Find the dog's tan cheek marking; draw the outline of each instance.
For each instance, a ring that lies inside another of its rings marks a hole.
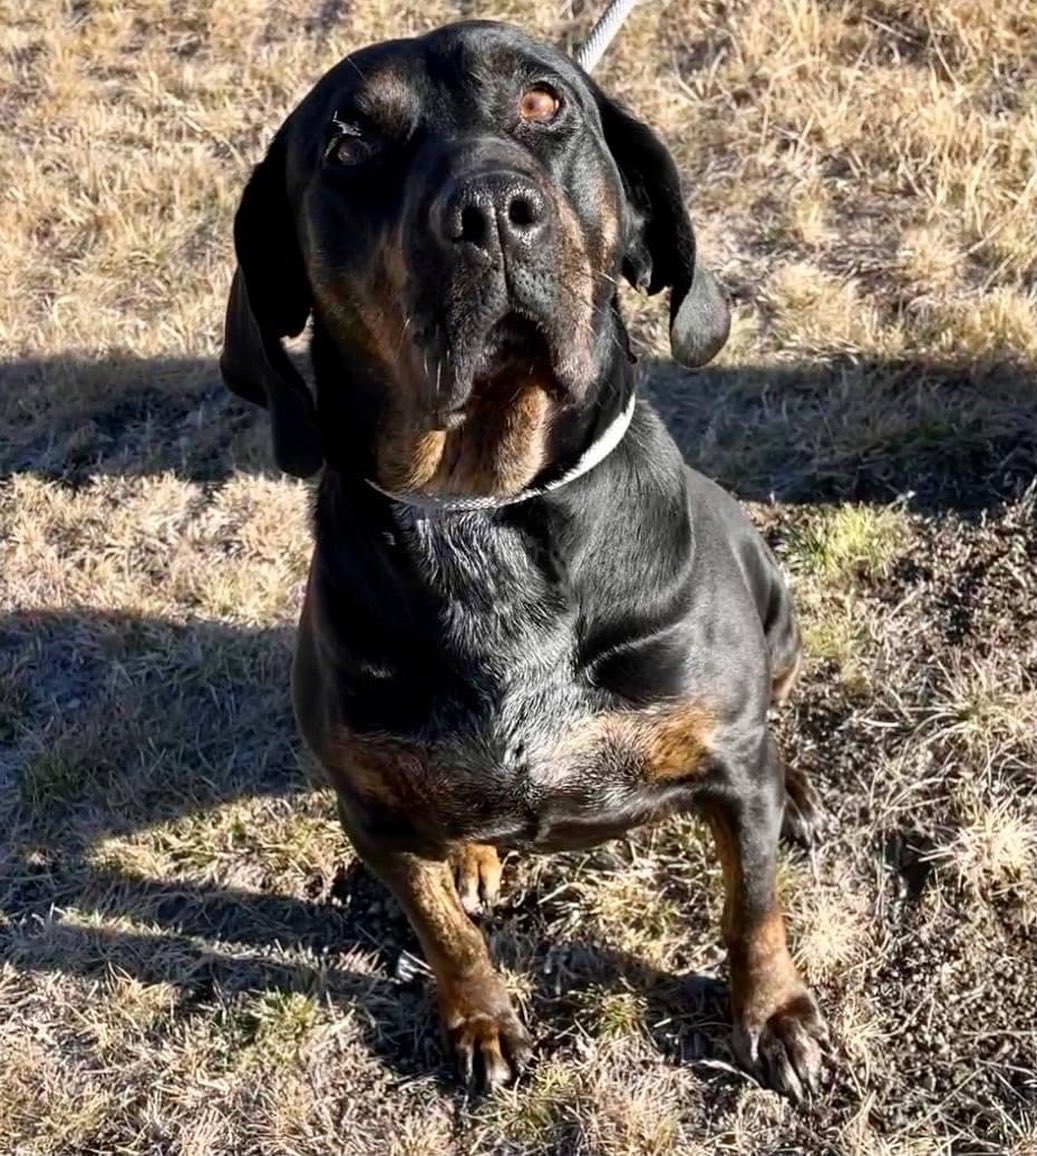
[[[398,368],[403,347],[402,336],[405,322],[401,305],[406,281],[406,272],[401,254],[397,245],[384,240],[379,246],[374,265],[374,272],[369,289],[357,303],[367,329],[374,335],[380,357],[388,365]]]
[[[420,391],[425,387],[420,375],[427,375],[427,366],[418,367],[408,355],[412,348],[405,338],[407,322],[402,309],[408,275],[400,246],[388,243],[385,247],[382,260],[387,291],[392,305],[384,306],[380,293],[377,305],[382,311],[384,340],[392,347],[392,371],[388,384],[389,395],[377,439],[376,457],[379,480],[386,488],[405,492],[421,489],[429,485],[440,467],[447,448],[447,431],[430,429],[420,419],[416,409]]]
[[[557,194],[555,200],[562,244],[558,262],[559,272],[559,293],[558,306],[569,320],[573,331],[571,350],[577,376],[589,378],[591,371],[591,324],[593,307],[594,279],[592,263],[586,247],[582,228],[566,198]]]
[[[385,368],[386,393],[384,410],[376,441],[376,476],[380,484],[389,489],[405,492],[421,489],[429,485],[441,467],[447,447],[446,431],[423,428],[416,411],[417,395],[413,383],[418,372],[406,356],[408,347],[404,339],[406,323],[401,306],[404,295],[406,272],[399,248],[387,238],[373,260],[370,284],[362,296],[347,297],[340,286],[316,282],[315,292],[320,302],[335,316],[358,318],[366,346],[375,362]]]
[[[619,255],[620,233],[620,217],[619,204],[602,168],[595,168],[593,175],[593,194],[598,206],[598,227],[591,230],[591,242],[587,249],[592,269],[611,277],[611,271]],[[604,284],[608,287],[608,281],[603,277]]]
[[[400,339],[404,326],[401,304],[405,274],[399,254],[394,253],[394,246],[383,242],[372,258],[371,271],[363,286],[354,286],[331,277],[319,269],[310,272],[316,300],[335,323],[355,325],[358,320],[370,352],[381,364],[398,370],[402,343]]]

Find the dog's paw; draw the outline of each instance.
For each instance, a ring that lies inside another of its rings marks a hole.
[[[741,1063],[768,1087],[799,1102],[808,1094],[816,1093],[822,1066],[822,1047],[828,1043],[828,1029],[812,994],[804,987],[800,987],[766,1015],[744,1013],[733,1029],[735,1049]]]
[[[499,978],[491,976],[469,979],[440,990],[440,1006],[444,1031],[461,1079],[468,1087],[492,1091],[522,1073],[532,1055],[529,1035],[519,1019]]]
[[[484,905],[488,907],[493,905],[499,895],[502,869],[496,850],[491,846],[476,844],[465,844],[456,849],[452,856],[452,863],[456,888],[463,907],[470,914],[477,911]]]

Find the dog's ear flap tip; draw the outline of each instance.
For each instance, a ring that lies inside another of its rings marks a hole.
[[[235,395],[269,410],[275,462],[283,472],[302,479],[316,474],[323,464],[322,444],[312,392],[283,348],[282,338],[296,336],[304,330],[312,304],[312,295],[296,234],[285,186],[285,128],[281,129],[245,187],[234,221],[234,240],[238,262],[229,293],[219,367],[224,383]]]
[[[223,348],[219,360],[220,373],[227,388],[245,401],[261,406],[269,411],[275,463],[285,473],[298,478],[308,478],[319,471],[323,463],[323,454],[314,405],[308,388],[282,348],[276,331],[265,341],[251,307],[245,279],[239,267],[233,281],[228,306]]]
[[[691,287],[672,313],[670,333],[672,355],[677,362],[689,368],[699,368],[713,359],[725,345],[730,333],[731,315],[727,297],[710,272],[696,263]]]
[[[626,192],[626,234],[622,273],[632,287],[650,296],[672,286],[670,338],[674,360],[693,369],[711,360],[725,344],[731,327],[728,303],[712,275],[697,263],[693,230],[682,197],[679,174],[670,153],[655,132],[594,86],[606,144],[616,164]]]
[[[224,385],[233,393],[247,402],[261,406],[265,408],[267,404],[266,393],[262,386],[251,381],[247,375],[242,375],[234,366],[225,348],[219,359],[219,370]]]

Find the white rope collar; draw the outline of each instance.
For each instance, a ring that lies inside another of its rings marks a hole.
[[[636,404],[636,392],[632,391],[627,404],[600,436],[591,443],[572,467],[559,477],[541,486],[525,489],[513,495],[500,496],[429,495],[418,493],[407,493],[387,490],[369,478],[365,479],[369,486],[394,502],[428,511],[453,512],[467,512],[499,508],[520,503],[560,488],[587,473],[601,462],[617,447],[629,428]]]

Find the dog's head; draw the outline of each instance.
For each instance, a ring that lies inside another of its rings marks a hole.
[[[545,430],[554,413],[579,407],[614,359],[622,336],[614,299],[619,275],[651,294],[669,286],[672,348],[676,359],[693,366],[707,362],[727,340],[728,308],[712,277],[696,261],[695,240],[672,159],[656,135],[610,99],[564,54],[508,26],[475,21],[446,27],[420,38],[383,43],[355,53],[326,74],[282,126],[245,189],[233,227],[238,263],[230,295],[221,370],[233,391],[270,409],[277,463],[290,474],[309,475],[334,451],[337,424],[354,411],[367,413],[392,445],[375,464],[393,484],[417,487],[451,486],[448,458],[469,455],[466,486],[499,491],[524,486],[544,461]],[[282,347],[282,338],[299,334],[313,313],[314,333],[335,369],[317,374],[317,403]],[[486,440],[537,441],[514,470],[472,469],[472,461],[487,456]],[[474,450],[472,425],[483,426]]]

